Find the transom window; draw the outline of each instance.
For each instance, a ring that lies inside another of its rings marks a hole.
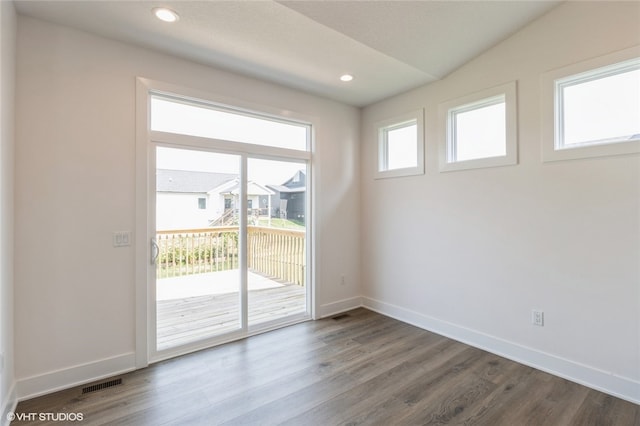
[[[486,99],[474,104],[463,106],[449,110],[449,120],[448,162],[464,161],[483,158],[502,156],[506,155],[505,95],[501,95],[493,98]]]
[[[449,171],[516,164],[517,160],[516,97],[516,82],[511,83],[443,103],[439,105],[439,118],[441,126],[440,159],[440,171]]]
[[[640,138],[640,58],[556,80],[555,84],[556,100],[556,149],[564,149],[587,145],[623,142]]]
[[[168,95],[155,94],[151,95],[151,130],[237,142],[255,144],[273,147],[305,151],[310,150],[310,131],[308,125],[283,120],[275,117],[261,116],[257,114],[208,103],[175,98]]]
[[[381,122],[377,124],[378,136],[378,159],[377,178],[415,175],[424,173],[423,111],[421,110]]]
[[[542,152],[544,161],[552,161],[634,153],[640,152],[640,48],[635,47],[544,73],[541,78],[542,92]]]
[[[417,123],[413,120],[406,123],[402,123],[392,127],[383,129],[383,136],[387,149],[383,151],[386,155],[382,163],[384,170],[393,170],[417,166],[417,160],[416,156],[417,150]]]

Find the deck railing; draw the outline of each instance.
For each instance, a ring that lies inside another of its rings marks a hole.
[[[248,226],[248,241],[247,260],[249,269],[268,276],[287,282],[304,286],[306,273],[305,256],[305,231],[301,231],[257,226]]]
[[[156,239],[159,249],[157,264],[157,278],[164,278],[234,269],[239,267],[239,227],[234,226],[199,229],[157,231]],[[247,263],[250,270],[276,279],[304,286],[306,273],[305,252],[305,231],[254,226],[248,226],[247,245]]]

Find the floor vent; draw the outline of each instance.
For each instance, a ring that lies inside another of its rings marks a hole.
[[[122,384],[122,380],[123,379],[119,378],[117,379],[111,380],[97,384],[85,387],[82,390],[82,394],[90,393],[104,389]]]
[[[332,317],[332,319],[337,321],[340,320],[347,318],[351,317],[350,316],[349,314],[342,314]]]

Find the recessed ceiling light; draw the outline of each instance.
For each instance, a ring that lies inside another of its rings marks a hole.
[[[154,8],[153,11],[154,15],[159,19],[165,22],[175,22],[179,19],[179,15],[174,11],[170,9],[162,7],[158,7],[160,8]]]
[[[345,74],[340,77],[341,82],[342,81],[345,82],[349,82],[353,80],[354,78],[354,76],[350,74]]]

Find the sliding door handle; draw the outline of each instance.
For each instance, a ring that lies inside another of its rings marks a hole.
[[[160,251],[159,247],[155,239],[153,237],[150,241],[151,247],[151,265],[155,265]]]

